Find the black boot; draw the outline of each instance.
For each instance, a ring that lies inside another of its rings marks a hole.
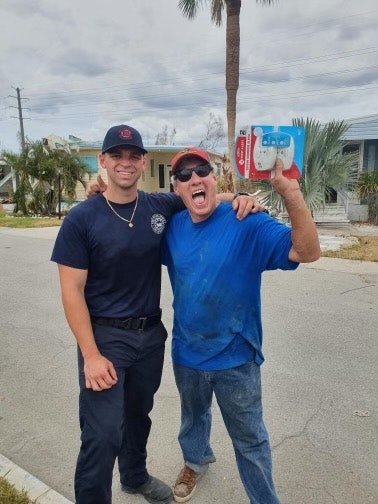
[[[170,487],[160,480],[154,477],[149,476],[147,482],[140,486],[136,488],[130,487],[125,485],[121,485],[122,491],[131,494],[140,494],[151,504],[168,504],[172,502],[173,498],[173,493]]]

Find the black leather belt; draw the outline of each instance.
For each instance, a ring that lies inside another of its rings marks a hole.
[[[92,322],[96,324],[121,328],[125,329],[129,329],[142,331],[154,325],[155,325],[161,321],[161,313],[158,315],[146,317],[141,317],[121,319],[116,318],[96,317],[91,317]]]

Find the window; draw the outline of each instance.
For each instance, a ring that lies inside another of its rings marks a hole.
[[[343,154],[350,153],[348,154],[359,153],[360,151],[360,144],[358,143],[350,143],[343,146]],[[357,178],[359,170],[359,164],[357,160],[354,166],[353,165],[352,174],[352,179],[348,184],[346,188],[349,191],[353,191],[354,185],[354,184],[353,180]]]
[[[92,173],[97,173],[98,171],[98,163],[97,156],[80,156],[80,160],[87,166],[89,172]]]
[[[160,190],[165,188],[165,165],[163,164],[159,164],[158,167],[159,185]]]
[[[378,165],[376,155],[377,157],[378,145],[378,140],[366,140],[364,143],[363,170],[364,171],[372,171],[377,168]]]
[[[375,168],[375,157],[376,147],[374,144],[370,144],[368,147],[368,171],[373,171]]]

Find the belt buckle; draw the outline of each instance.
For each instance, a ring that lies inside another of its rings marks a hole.
[[[149,317],[140,317],[139,320],[138,325],[138,329],[139,331],[143,331],[145,328],[147,322],[147,318]]]
[[[130,329],[132,321],[132,318],[127,318],[129,319],[125,319],[120,322],[121,327],[124,329]]]

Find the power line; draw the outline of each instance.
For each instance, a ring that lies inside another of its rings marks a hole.
[[[329,94],[335,94],[366,91],[378,88],[378,86],[360,86],[362,87],[342,88],[330,88],[323,90],[315,89],[291,93],[268,94],[262,95],[256,93],[253,98],[242,98],[238,101],[238,105],[243,104],[268,100],[296,99]],[[163,106],[164,110],[188,109],[193,110],[204,107],[214,106],[214,102],[204,101],[199,104],[195,101],[187,102],[183,103],[173,104]],[[143,112],[145,114],[158,112],[162,110],[162,106],[139,106],[141,107],[127,108],[127,116],[137,115]],[[70,114],[54,115],[54,118],[58,120],[68,119],[72,120],[86,118],[94,117],[98,115],[98,111],[76,114]],[[101,113],[115,113],[113,108],[108,110],[102,110]],[[49,114],[44,115],[42,114],[39,119],[42,120],[49,118]],[[125,112],[120,112],[117,109],[116,113],[125,117]]]
[[[119,84],[112,86],[107,86],[105,90],[103,86],[91,88],[72,89],[59,92],[50,93],[46,96],[40,96],[38,100],[48,100],[62,98],[66,96],[72,98],[76,96],[84,95],[86,98],[92,94],[96,95],[103,92],[115,92],[119,90],[123,92],[128,91],[146,89],[157,86],[160,87],[165,84],[173,84],[189,82],[193,83],[209,79],[218,76],[224,76],[224,68],[223,71],[200,74],[195,77],[191,76],[188,80],[182,77],[155,80],[141,81],[129,84]],[[293,60],[287,60],[253,68],[241,67],[240,72],[240,78],[249,73],[254,73],[258,71],[267,71],[276,70],[280,68],[296,67],[308,64],[326,62],[334,59],[341,60],[347,58],[357,57],[377,52],[378,47],[374,46],[356,50],[339,52],[322,55],[311,58],[301,58]],[[30,93],[34,93],[34,97],[38,97],[38,94],[43,92],[36,92],[30,89]],[[120,76],[115,78],[121,80]],[[43,94],[47,94],[44,90]]]
[[[75,94],[68,92],[56,93],[38,97],[39,104],[31,108],[35,114],[41,114],[40,109],[40,105],[44,103],[52,103],[53,99],[57,103],[60,98],[64,98],[68,93],[70,97],[69,103],[58,104],[60,108],[66,109],[70,107],[93,107],[93,103],[107,105],[119,103],[135,102],[137,100],[151,99],[150,95],[143,94],[139,93],[135,96],[125,96],[124,91],[128,89],[133,91],[134,85],[122,87],[122,95],[118,96],[115,91],[118,87],[111,90],[111,98],[105,95],[109,95],[109,89],[104,92],[103,88],[96,88],[89,92],[84,90],[79,93]],[[264,85],[272,85],[285,82],[301,81],[324,77],[338,76],[344,74],[350,74],[376,68],[376,65],[354,68],[353,70],[349,68],[332,72],[320,72],[313,74],[294,77],[284,77],[272,80],[272,82],[267,82],[269,77],[265,80]],[[266,72],[276,70],[273,65],[269,65],[250,72],[241,72],[241,77],[240,93],[252,82],[260,83],[262,78],[258,78],[262,71]],[[376,51],[375,47],[369,47],[360,50],[329,54],[317,57],[316,60],[322,58],[328,60],[336,58],[339,62],[342,57],[347,58],[369,52]],[[190,91],[185,90],[185,100],[190,96],[194,96],[199,94],[214,93],[223,90],[223,84],[218,86],[204,87],[196,90],[193,85]],[[154,93],[152,98],[155,100],[163,98],[170,99],[182,96],[182,91],[174,92],[165,92],[163,90],[159,93]],[[160,90],[163,82],[174,82],[175,79],[165,80],[145,83],[144,89],[141,82],[139,85],[139,91],[144,91],[147,87],[160,84]],[[193,80],[193,82],[213,76],[213,74],[207,74]],[[297,66],[303,60],[295,60],[291,62],[291,66]],[[285,69],[290,65],[288,61],[277,67],[279,69],[283,65]],[[252,74],[248,80],[248,84],[243,84],[243,78],[247,77]],[[85,96],[85,101],[74,99],[83,95]],[[252,78],[254,73],[257,78]],[[85,115],[80,112],[80,116]],[[60,114],[57,118],[62,117]]]
[[[271,82],[265,82],[261,84],[265,86],[279,84],[285,82],[290,83],[296,81],[302,81],[342,75],[352,74],[363,71],[376,69],[378,65],[359,67],[353,70],[349,69],[341,70],[333,72],[327,72],[312,74],[296,77],[282,77]],[[66,110],[71,107],[76,107],[80,106],[82,108],[93,107],[94,101],[95,100],[96,105],[126,104],[132,102],[134,103],[137,99],[141,100],[150,96],[140,95],[137,98],[128,96],[115,98],[105,98],[100,101],[98,97],[94,96],[91,100],[87,98],[85,101],[77,100],[63,106]],[[190,97],[194,97],[197,95],[208,96],[215,96],[217,91],[223,90],[223,87],[220,85],[207,88],[194,89],[185,93],[185,102]],[[158,100],[163,98],[170,99],[182,96],[181,92],[165,93],[163,92],[158,94],[154,94],[153,99]],[[253,77],[249,79],[247,84],[241,84],[239,89],[241,97],[244,90],[250,89],[250,82],[261,83],[261,79]],[[40,113],[37,108],[31,108],[36,113]],[[321,93],[321,90],[317,89],[315,93]],[[57,118],[68,116],[56,115]],[[164,108],[170,108],[165,103]],[[80,116],[84,115],[81,111]]]

